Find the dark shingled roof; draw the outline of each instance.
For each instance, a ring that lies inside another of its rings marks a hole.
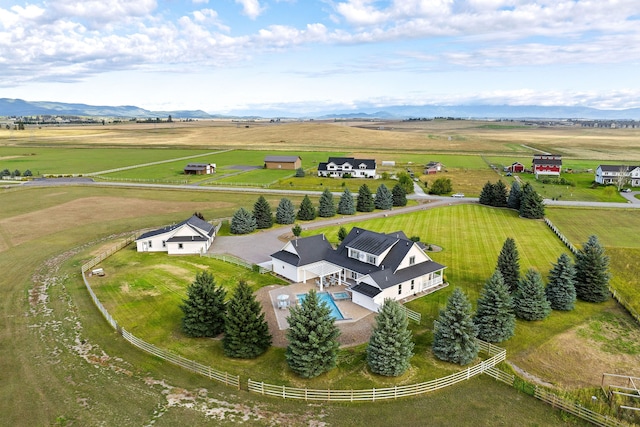
[[[359,165],[364,163],[367,169],[376,169],[376,164],[375,159],[357,159],[350,157],[329,157],[327,163],[334,163],[341,166],[345,163],[351,164],[353,168],[357,169]]]
[[[640,167],[640,166],[636,166],[616,165],[599,165],[599,167],[602,171],[611,172],[620,172],[621,168],[625,168],[623,172],[629,172],[639,167]]]
[[[282,250],[271,255],[273,257],[286,262],[292,265],[299,266],[306,265],[327,259],[329,253],[334,251],[331,245],[324,237],[322,234],[294,240],[290,242],[298,255]]]
[[[562,164],[562,160],[560,159],[533,159],[532,165],[546,165],[561,166]]]
[[[135,240],[139,240],[162,234],[172,231],[181,227],[186,224],[190,226],[194,231],[197,235],[212,237],[215,231],[215,227],[211,224],[198,218],[197,216],[193,215],[192,217],[186,220],[176,224],[159,229],[147,232],[143,234]]]
[[[387,250],[397,242],[397,238],[392,238],[383,234],[363,232],[349,242],[347,247],[375,255],[379,255]]]
[[[350,288],[353,292],[356,292],[371,298],[377,295],[381,292],[381,290],[377,288],[364,283],[360,283]]]

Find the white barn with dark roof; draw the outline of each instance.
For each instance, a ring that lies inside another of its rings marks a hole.
[[[201,219],[194,215],[190,218],[180,223],[145,233],[136,239],[137,252],[166,252],[171,255],[199,254],[206,253],[211,245],[215,237],[215,227],[211,224]]]
[[[321,289],[324,283],[328,283],[327,277],[338,278],[341,283],[348,283],[353,302],[370,310],[377,311],[386,298],[401,300],[440,287],[444,285],[443,272],[446,267],[433,261],[425,252],[422,244],[412,241],[402,232],[383,234],[355,227],[335,250],[322,235],[299,239],[287,243],[282,250],[271,255],[274,272],[294,282],[302,282],[312,279],[319,278]]]

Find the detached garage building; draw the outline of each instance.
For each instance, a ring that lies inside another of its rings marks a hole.
[[[302,166],[302,161],[301,157],[297,156],[266,156],[264,159],[264,167],[267,169],[275,169],[296,170]]]
[[[216,231],[215,227],[211,224],[201,219],[194,215],[190,218],[180,223],[145,233],[136,239],[137,252],[166,252],[170,255],[202,254],[207,252],[215,237]]]

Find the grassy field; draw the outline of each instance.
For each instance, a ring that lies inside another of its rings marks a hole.
[[[106,323],[89,299],[77,272],[82,263],[113,245],[121,234],[135,229],[168,223],[191,214],[195,206],[209,216],[225,216],[243,203],[242,194],[224,198],[229,205],[215,207],[219,196],[190,192],[65,187],[2,192],[0,233],[7,245],[0,252],[3,323],[0,329],[0,358],[3,368],[0,374],[0,410],[7,425],[147,425],[203,424],[230,425],[307,425],[319,422],[341,426],[346,419],[353,425],[385,425],[399,413],[407,412],[406,420],[423,420],[423,415],[415,408],[428,406],[433,413],[434,424],[479,425],[515,416],[534,425],[555,425],[574,422],[559,416],[546,405],[492,380],[481,378],[443,392],[416,398],[372,405],[302,405],[298,402],[275,400],[232,390],[148,356],[118,337]],[[20,243],[6,233],[14,223],[40,224],[55,214],[67,218],[57,228],[49,230],[44,226]],[[464,403],[474,411],[451,411],[451,402],[458,401],[460,393],[465,394]],[[109,208],[94,209],[96,199],[109,200]]]

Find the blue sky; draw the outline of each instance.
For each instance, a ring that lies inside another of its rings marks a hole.
[[[0,1],[0,97],[105,105],[133,105],[154,110],[201,109],[211,113],[228,113],[239,110],[266,109],[307,113],[385,105],[443,105],[462,104],[565,105],[612,109],[640,107],[640,5],[638,0],[318,0],[34,0],[30,2]]]

